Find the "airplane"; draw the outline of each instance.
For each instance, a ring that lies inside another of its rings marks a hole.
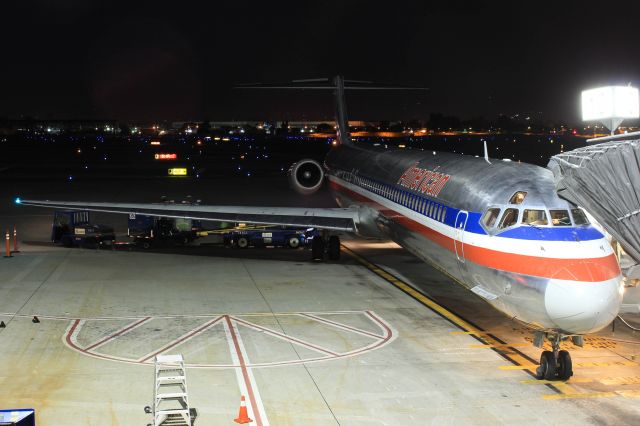
[[[55,201],[15,199],[17,203],[24,205],[205,220],[314,227],[324,230],[321,238],[313,238],[312,250],[313,259],[339,259],[340,241],[337,231],[394,241],[417,257],[443,272],[507,316],[524,324],[534,332],[534,346],[542,348],[546,338],[553,349],[542,351],[535,377],[547,380],[566,380],[573,375],[571,356],[568,351],[559,349],[561,342],[570,338],[575,345],[583,346],[583,335],[603,329],[617,316],[622,301],[623,287],[621,272],[613,249],[597,226],[589,221],[583,210],[556,195],[552,171],[533,165],[489,158],[485,144],[484,158],[433,151],[395,149],[360,144],[350,138],[346,110],[344,77],[337,76],[329,87],[336,95],[337,145],[330,150],[323,163],[304,158],[291,166],[288,179],[295,190],[304,194],[317,192],[326,180],[339,208],[264,207]]]

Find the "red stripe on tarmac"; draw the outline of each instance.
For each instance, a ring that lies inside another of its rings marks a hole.
[[[249,398],[253,411],[256,423],[259,426],[263,424],[257,404],[245,361],[233,325],[229,316],[225,314],[224,318],[227,323],[233,342],[234,346],[240,365],[240,366],[247,390],[249,394]]]
[[[116,332],[97,342],[86,348],[84,350],[89,351],[92,349],[105,343],[110,340],[127,332],[137,327],[143,323],[151,319],[151,317],[147,317],[135,322],[124,328]]]
[[[517,254],[489,249],[468,244],[464,244],[464,256],[466,260],[492,269],[539,277],[564,280],[590,282],[602,282],[618,277],[620,273],[619,265],[613,252],[609,256],[598,258],[576,258],[570,259],[550,258]],[[455,252],[455,240],[415,221],[400,213],[376,202],[368,197],[353,191],[337,182],[330,181],[330,186],[335,190],[343,193],[355,200],[369,205],[376,209],[388,218],[406,228],[423,236],[451,252]]]
[[[337,322],[323,318],[311,314],[303,313],[300,315],[314,319],[316,321],[334,326],[334,327],[352,331],[367,336],[378,339],[384,339],[384,337],[361,329]]]
[[[209,321],[199,328],[194,330],[171,342],[163,347],[159,350],[147,355],[142,358],[137,361],[143,363],[155,356],[165,352],[174,347],[190,339],[196,335],[204,331],[214,325],[223,318],[219,317]]]
[[[238,318],[234,317],[233,320],[248,327],[258,329],[268,334],[272,334],[285,340],[295,343],[313,350],[327,354],[331,356],[337,356],[340,354],[321,347],[304,341],[287,335],[282,333],[277,332],[268,328],[260,326],[256,324],[250,323]]]
[[[71,337],[79,324],[81,320],[80,319],[76,319],[73,324],[73,325],[69,331],[66,336],[66,341],[70,346],[74,347],[78,347],[72,342]],[[77,349],[79,349],[84,352],[84,350],[80,348]]]

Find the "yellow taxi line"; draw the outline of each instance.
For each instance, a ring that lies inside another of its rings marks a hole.
[[[546,385],[548,384],[556,386],[568,385],[569,383],[558,381],[532,379],[530,380],[526,380],[520,381],[521,384],[534,385]],[[571,378],[570,381],[572,383],[590,383],[594,381],[593,379],[589,378]]]
[[[487,345],[479,344],[481,345],[476,344],[468,346],[471,348],[509,348],[526,347],[530,345],[524,344],[495,344]]]
[[[567,393],[555,394],[543,395],[543,399],[548,400],[571,399],[599,398],[608,398],[618,396],[615,392],[597,392],[595,393]]]

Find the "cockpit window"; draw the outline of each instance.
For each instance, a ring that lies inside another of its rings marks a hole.
[[[577,208],[571,210],[571,214],[572,214],[575,225],[585,225],[589,224],[589,222],[585,214],[581,209]]]
[[[503,229],[511,226],[517,224],[519,210],[514,208],[509,208],[505,210],[499,225],[499,229]]]
[[[545,210],[525,209],[521,223],[529,225],[536,226],[548,225],[547,216]]]
[[[571,226],[571,221],[569,217],[569,212],[566,210],[550,210],[551,221],[554,226]]]
[[[487,210],[482,219],[482,223],[486,226],[485,227],[489,229],[493,227],[495,224],[500,212],[500,208],[491,208]]]
[[[523,191],[519,191],[515,193],[514,193],[509,202],[511,204],[521,204],[524,200],[527,194],[528,193]]]

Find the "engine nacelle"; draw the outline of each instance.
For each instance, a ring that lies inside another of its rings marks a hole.
[[[303,195],[307,195],[315,193],[321,188],[324,178],[324,171],[322,165],[317,161],[310,159],[304,159],[295,163],[289,168],[288,175],[290,186],[295,190]]]

